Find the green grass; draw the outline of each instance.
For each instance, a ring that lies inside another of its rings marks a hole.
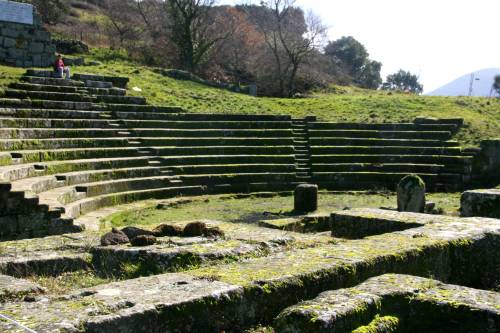
[[[245,223],[252,223],[262,220],[291,216],[293,208],[293,196],[277,196],[269,198],[255,197],[240,199],[230,199],[226,196],[214,196],[212,197],[202,197],[192,202],[166,209],[157,209],[153,206],[148,208],[123,211],[112,215],[103,220],[103,230],[108,230],[109,226],[118,227],[129,225],[137,225],[152,227],[162,223],[167,223],[173,221],[186,221],[203,219]],[[396,207],[396,196],[392,193],[382,194],[372,194],[364,192],[352,193],[320,193],[318,212],[327,214],[333,211],[341,210],[347,207],[352,208],[363,208]],[[460,204],[460,193],[433,193],[427,195],[427,200],[435,202],[437,207],[443,210],[446,215],[457,215]]]
[[[30,277],[31,280],[46,289],[49,294],[56,295],[61,295],[66,294],[69,292],[84,288],[88,288],[107,283],[114,281],[115,279],[99,277],[92,271],[78,271],[65,273],[56,277],[48,276],[38,276]]]
[[[295,99],[269,98],[258,98],[211,87],[188,81],[176,80],[154,72],[154,69],[127,62],[123,54],[102,51],[95,51],[93,56],[86,56],[87,60],[95,59],[103,62],[100,66],[73,67],[73,72],[100,73],[98,74],[128,76],[132,79],[128,88],[139,87],[141,92],[130,91],[129,95],[145,96],[152,105],[171,105],[183,107],[187,112],[218,113],[268,114],[288,114],[294,117],[317,116],[319,120],[339,122],[411,122],[416,116],[425,116],[442,118],[461,117],[465,119],[466,126],[457,134],[457,139],[465,145],[477,145],[481,139],[498,137],[500,132],[500,99],[495,99],[460,97],[432,97],[364,90],[350,87],[332,87],[331,92],[316,92],[307,98]],[[25,71],[24,70],[0,66],[0,88]]]

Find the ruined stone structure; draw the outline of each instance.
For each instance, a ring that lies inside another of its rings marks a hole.
[[[494,332],[500,330],[499,292],[500,272],[500,219],[480,217],[461,218],[373,209],[358,209],[250,224],[219,221],[177,222],[145,232],[145,239],[127,238],[138,230],[124,229],[123,244],[101,243],[98,217],[110,213],[109,207],[149,199],[166,199],[184,195],[292,191],[298,184],[311,183],[322,189],[392,189],[408,173],[418,174],[426,183],[428,190],[461,190],[469,181],[473,157],[464,153],[458,143],[450,139],[460,125],[454,120],[418,119],[415,123],[379,124],[325,123],[312,118],[294,119],[288,116],[194,114],[173,106],[149,106],[144,98],[126,95],[127,78],[77,74],[70,80],[51,78],[51,72],[30,70],[0,98],[0,312],[0,331],[21,331],[20,324],[39,332],[242,332],[259,324],[272,327],[276,332],[441,332],[444,326],[455,332]],[[53,277],[84,271],[101,277],[118,276],[120,280],[77,290],[66,295],[52,294],[28,278]],[[206,232],[186,232],[194,226],[204,226]]]
[[[469,179],[472,157],[464,154],[456,141],[450,140],[457,128],[456,124],[444,121],[392,124],[320,123],[313,118],[293,119],[287,116],[190,114],[176,107],[159,107],[147,105],[144,98],[125,96],[128,78],[76,74],[71,81],[52,78],[52,72],[29,70],[19,83],[12,84],[0,101],[1,128],[0,153],[0,169],[2,208],[0,218],[2,222],[1,237],[39,236],[81,229],[72,223],[73,219],[103,207],[145,199],[170,197],[182,194],[223,193],[293,190],[297,184],[308,182],[332,190],[382,188],[394,189],[399,180],[409,173],[416,173],[425,181],[429,190],[460,190]]]
[[[479,164],[478,172],[483,179],[486,178],[487,181],[500,183],[500,139],[492,139],[488,140],[483,140],[480,145]]]
[[[52,43],[50,33],[45,30],[38,15],[32,6],[23,4],[23,6],[29,6],[25,9],[32,12],[32,23],[21,23],[9,21],[3,21],[0,15],[0,63],[18,67],[46,67],[51,65],[54,60],[55,47]],[[10,6],[10,1],[0,0],[0,10],[6,10],[5,6]],[[15,8],[11,10],[19,10]]]

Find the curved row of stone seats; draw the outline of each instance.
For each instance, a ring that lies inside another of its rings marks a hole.
[[[10,84],[9,88],[20,91],[30,91],[45,92],[68,93],[79,93],[97,95],[115,95],[122,96],[126,95],[126,89],[118,88],[97,88],[77,86],[68,86],[54,85],[38,84],[30,83],[16,82]]]
[[[45,209],[50,218],[68,222],[81,215],[103,207],[141,199],[164,198],[182,194],[201,194],[206,192],[273,189],[284,188],[290,189],[295,180],[295,160],[290,116],[182,114],[176,107],[159,107],[130,104],[115,104],[51,100],[29,100],[29,96],[48,98],[35,92],[72,99],[76,96],[86,96],[87,82],[79,84],[74,80],[26,76],[17,88],[26,92],[20,99],[1,99],[0,103],[11,107],[0,108],[0,177],[3,182],[8,182],[8,195],[21,197]],[[34,234],[34,230],[18,228],[17,234]],[[9,237],[17,232],[3,233],[0,237]],[[101,89],[116,89],[109,85]]]
[[[380,124],[307,122],[307,130],[309,142],[312,180],[329,189],[341,189],[375,187],[388,187],[392,189],[398,181],[408,173],[416,173],[426,180],[430,190],[460,190],[470,177],[471,169],[471,157],[464,155],[458,142],[450,139],[462,124],[462,119],[435,119],[417,118],[414,123],[386,123]]]
[[[142,97],[138,97],[119,95],[101,95],[91,94],[87,92],[77,92],[73,93],[65,92],[37,91],[32,91],[11,89],[7,89],[5,92],[5,96],[9,98],[26,99],[49,100],[82,102],[105,103],[128,104],[146,105],[146,100]]]
[[[78,73],[73,75],[73,79],[76,80],[85,82],[89,81],[94,82],[106,82],[120,88],[126,88],[129,81],[129,77],[107,76],[102,75],[86,74],[82,74]],[[26,71],[26,76],[46,78],[55,78],[56,76],[55,71],[45,70],[40,70],[30,69]]]
[[[31,76],[27,72],[27,75],[23,76],[20,80],[25,83],[30,84],[34,84],[48,86],[71,87],[88,88],[92,88],[109,89],[113,88],[113,84],[111,82],[99,81],[86,81],[84,82],[71,79],[70,80],[58,78],[47,77]]]

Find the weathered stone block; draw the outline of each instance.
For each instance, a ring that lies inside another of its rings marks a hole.
[[[423,213],[425,209],[425,193],[426,191],[425,184],[421,178],[416,175],[410,175],[403,178],[400,182],[397,187],[397,201],[398,211],[403,212],[410,212]]]
[[[3,45],[5,49],[11,48],[16,46],[16,40],[13,38],[6,38],[8,37],[4,38]]]
[[[17,217],[15,216],[1,216],[0,219],[0,237],[8,237],[16,233],[17,233]]]
[[[36,40],[45,41],[50,40],[50,33],[46,32],[47,31],[37,30],[39,31],[35,31],[34,37]]]
[[[42,43],[31,43],[29,51],[34,54],[41,53],[44,51],[44,44]]]
[[[33,213],[35,214],[23,215],[18,215],[18,233],[23,234],[28,234],[34,231],[38,234],[43,233],[47,227],[46,228],[46,223],[47,217],[42,213]]]
[[[297,186],[294,192],[294,210],[298,212],[312,212],[317,210],[318,206],[318,186],[311,184],[302,184]]]
[[[467,191],[462,194],[461,201],[461,215],[465,217],[480,216],[485,217],[500,218],[500,189],[490,189],[488,190],[481,190]]]
[[[12,27],[16,26],[14,25],[13,25],[9,28],[3,28],[1,34],[5,37],[10,37],[14,38],[17,37],[18,33],[18,30]]]
[[[32,59],[33,59],[33,66],[36,67],[41,67],[42,65],[42,57],[39,55],[34,55]]]
[[[56,47],[54,45],[50,44],[46,44],[45,47],[45,52],[49,54],[54,54],[56,51]]]
[[[500,170],[500,139],[493,139],[489,140],[483,140],[481,143],[481,152],[479,156],[476,160],[477,172],[481,178],[485,181],[490,182],[496,180],[500,180],[500,173],[497,171]]]

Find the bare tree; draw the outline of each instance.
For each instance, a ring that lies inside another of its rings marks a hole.
[[[272,53],[275,61],[276,67],[277,78],[279,85],[279,92],[281,96],[292,96],[295,92],[295,85],[297,74],[301,66],[306,62],[308,57],[319,47],[325,36],[327,28],[321,23],[319,17],[310,12],[304,17],[302,10],[294,6],[296,0],[267,0],[261,2],[262,11],[253,11],[255,22],[264,36],[266,44]]]
[[[110,41],[118,40],[119,46],[121,48],[125,47],[127,43],[138,40],[141,34],[141,29],[138,20],[139,17],[137,11],[136,6],[134,1],[126,0],[105,0],[103,4],[104,4],[103,12],[107,18],[107,25],[110,37]]]

